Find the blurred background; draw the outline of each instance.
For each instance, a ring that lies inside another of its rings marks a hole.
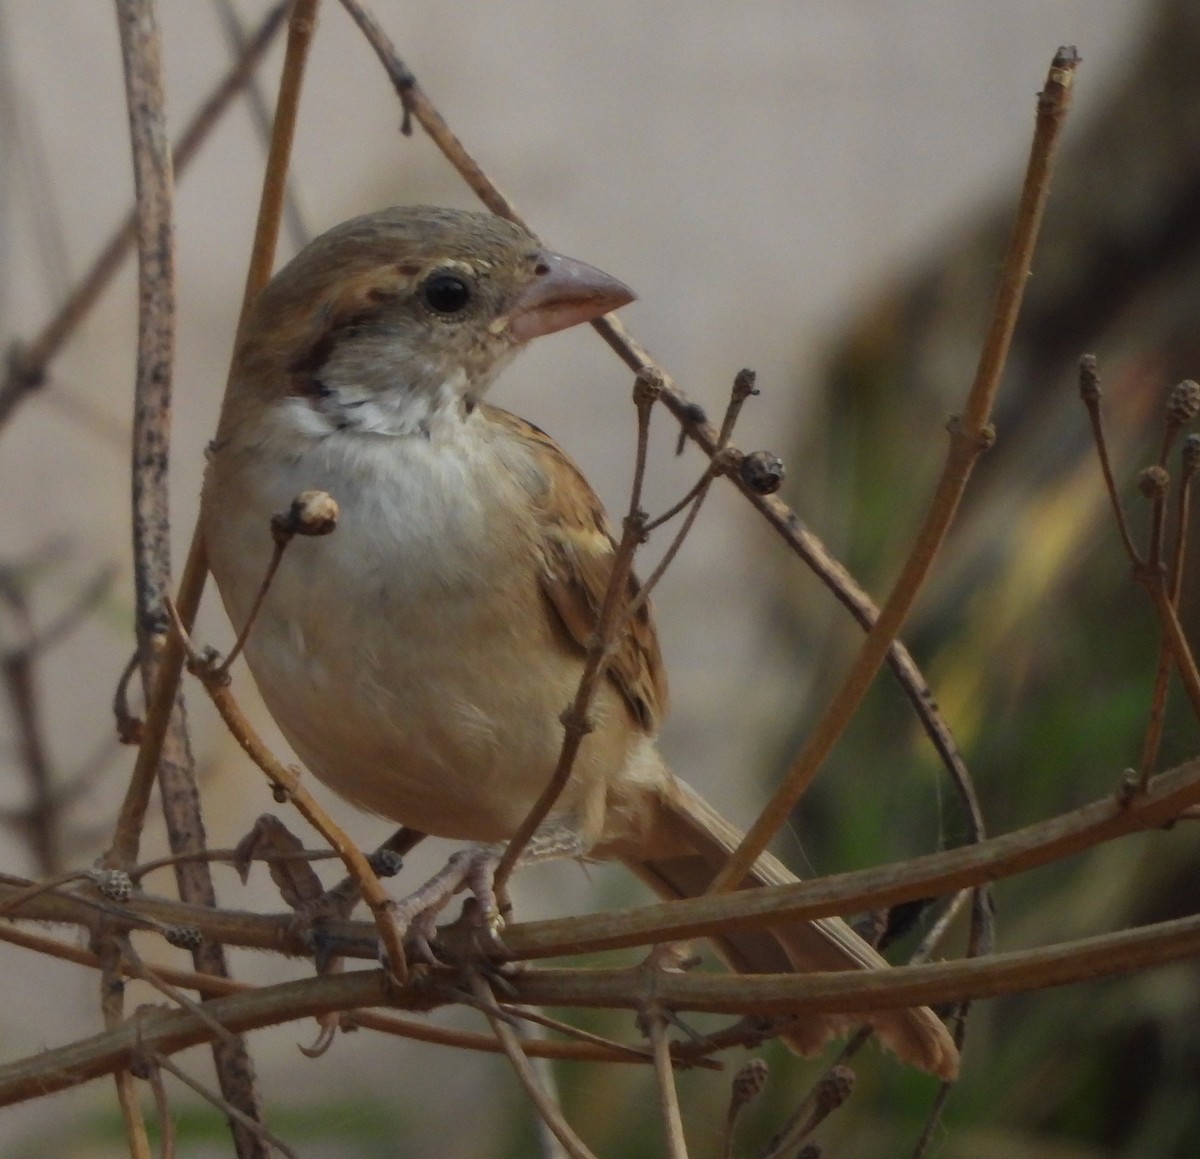
[[[640,292],[624,321],[710,414],[719,413],[738,368],[754,367],[762,393],[745,409],[735,442],[780,452],[790,468],[785,497],[877,598],[887,592],[942,460],[945,420],[969,385],[1032,127],[1035,96],[1058,44],[1079,46],[1077,97],[996,422],[1000,440],[981,463],[960,522],[906,633],[974,772],[992,833],[1016,827],[1103,796],[1138,759],[1158,643],[1153,619],[1118,547],[1076,391],[1074,364],[1085,349],[1099,354],[1112,442],[1123,485],[1156,454],[1166,389],[1200,370],[1200,12],[1183,0],[1010,0],[1004,5],[827,0],[775,3],[442,4],[377,0],[375,12],[453,128],[549,243],[617,274]],[[132,647],[128,517],[128,429],[137,315],[133,264],[0,432],[0,646],[7,680],[0,746],[5,872],[87,864],[102,847],[133,757],[110,741],[112,687]],[[976,1008],[963,1073],[931,1152],[943,1158],[1102,1159],[1193,1155],[1200,1125],[1198,971],[1187,965]],[[672,766],[731,816],[747,824],[828,697],[859,636],[846,617],[731,489],[719,487],[656,598],[675,704],[663,738]],[[34,336],[131,205],[132,185],[119,49],[111,6],[87,0],[0,1],[0,340]],[[296,1051],[315,1031],[295,1024],[253,1036],[270,1126],[306,1156],[522,1157],[538,1154],[529,1111],[505,1062],[356,1034],[313,1062]],[[237,103],[178,187],[177,230],[180,310],[172,475],[177,570],[191,535],[205,443],[213,431],[256,208],[264,147],[250,106]],[[423,137],[400,138],[397,100],[365,43],[332,0],[324,8],[301,109],[290,241],[386,203],[473,204],[470,194]],[[806,875],[872,865],[961,842],[962,816],[894,681],[886,673],[796,817],[780,851]],[[1196,894],[1197,841],[1184,828],[1117,844],[998,888],[998,944],[1012,950],[1182,914]],[[634,437],[629,374],[583,329],[542,341],[499,382],[494,400],[547,428],[576,458],[612,509],[626,504]],[[0,945],[8,1001],[0,1009],[0,1039],[9,1060],[99,1029],[95,975]],[[161,0],[170,119],[177,133],[230,63],[232,25],[251,30],[269,8],[263,0]],[[933,1083],[867,1051],[856,1096],[821,1132],[830,1155],[853,1159],[907,1154],[934,1092]],[[125,1153],[109,1083],[99,1082],[0,1115],[0,1154],[104,1157]],[[653,1085],[639,1069],[559,1070],[568,1116],[602,1155],[660,1155]],[[272,798],[190,688],[210,844],[232,846]],[[642,896],[619,869],[552,865],[527,876],[517,898],[522,918],[623,904]],[[772,1086],[745,1129],[759,1146],[820,1070],[771,1050]],[[682,1088],[700,1155],[714,1154],[729,1075],[688,1074]],[[703,467],[695,451],[674,457],[672,422],[657,421],[650,507],[671,503]],[[187,1157],[229,1153],[221,1116],[171,1087]],[[269,882],[215,870],[224,904],[279,908]],[[1166,768],[1196,753],[1196,726],[1172,714],[1159,763]],[[382,839],[388,826],[331,800],[330,809],[365,846]],[[85,610],[30,666],[21,648],[78,606]],[[295,967],[235,953],[237,976],[266,981]],[[42,747],[33,753],[13,690],[32,693]],[[230,630],[209,600],[198,635],[226,647]],[[420,850],[403,882],[440,863],[445,846]],[[277,45],[260,74],[269,104],[282,55]],[[207,1080],[209,1055],[197,1049],[184,1065]],[[1183,599],[1189,626],[1196,624],[1194,569]],[[618,1017],[595,1024],[627,1038],[633,1029]],[[54,832],[34,823],[52,798]],[[257,704],[244,669],[237,692]]]

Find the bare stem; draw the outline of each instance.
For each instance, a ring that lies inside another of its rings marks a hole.
[[[633,386],[637,417],[637,457],[629,507],[582,673],[574,699],[561,716],[564,729],[563,743],[550,780],[509,842],[495,872],[495,890],[503,909],[507,907],[507,882],[531,838],[549,814],[567,784],[581,745],[592,728],[589,707],[597,687],[607,671],[611,648],[624,621],[623,610],[628,601],[635,551],[644,539],[645,515],[641,506],[651,411],[658,396],[658,377],[647,371],[638,375]]]
[[[440,1027],[426,1021],[415,1021],[367,1010],[353,1010],[342,1015],[352,1026],[436,1045],[485,1053],[499,1053],[503,1050],[492,1036]],[[526,1043],[526,1052],[533,1056],[566,1061],[651,1063],[652,1059],[643,1049],[601,1039],[572,1028],[578,1042],[534,1040]],[[75,944],[28,931],[6,923],[0,923],[0,940],[38,953],[93,969],[100,969],[100,961],[96,954]],[[175,987],[186,987],[208,998],[253,991],[255,987],[247,983],[165,966],[157,966],[157,976]],[[720,1064],[701,1059],[693,1065],[720,1070]],[[122,958],[121,970],[127,976],[133,976],[127,962]],[[522,1017],[534,1017],[533,1012],[522,1010]],[[557,1020],[545,1019],[546,1024],[557,1024]]]
[[[594,1155],[584,1144],[566,1121],[560,1109],[541,1084],[526,1052],[521,1039],[500,1015],[490,988],[478,972],[471,971],[472,991],[510,1062],[518,1078],[538,1113],[572,1159],[595,1159]]]
[[[51,320],[33,340],[13,351],[7,377],[0,389],[0,427],[7,421],[18,402],[44,381],[48,366],[112,282],[137,240],[137,209],[132,209]],[[185,128],[173,150],[173,168],[178,181],[236,96],[247,86],[283,23],[290,0],[282,0],[270,9],[241,51],[238,58]]]
[[[100,936],[93,939],[101,966],[101,1007],[106,1028],[111,1033],[120,1031],[124,1025],[124,987],[117,964],[121,956],[116,943],[112,938]],[[119,1105],[131,1159],[151,1159],[150,1144],[133,1074],[127,1064],[113,1068]]]
[[[400,933],[393,919],[393,903],[382,886],[367,858],[304,787],[297,771],[283,765],[259,738],[230,691],[227,677],[219,667],[199,657],[192,649],[181,621],[172,604],[167,602],[175,631],[181,638],[192,669],[201,681],[230,732],[249,757],[262,769],[282,799],[291,801],[302,815],[326,840],[358,883],[364,900],[372,912],[381,941],[388,955],[390,968],[402,982],[407,976],[407,964]]]
[[[1117,489],[1104,430],[1100,402],[1102,396],[1095,354],[1086,354],[1080,359],[1079,374],[1080,394],[1088,413],[1101,470],[1120,536],[1127,555],[1134,567],[1142,567],[1144,563],[1134,543]]]
[[[301,86],[320,0],[296,0],[291,12],[287,44],[272,142],[267,164],[251,261],[248,270],[238,330],[250,303],[270,275],[280,218],[279,204],[286,188],[286,173],[292,145]],[[148,695],[143,740],[117,824],[110,861],[127,866],[136,862],[140,831],[167,732],[167,727],[184,661],[184,651],[178,637],[167,636],[157,669],[157,676]],[[203,591],[208,568],[204,542],[196,526],[175,604],[185,627],[191,628]]]
[[[248,1130],[258,1135],[263,1141],[288,1159],[297,1159],[295,1152],[261,1123],[248,1117],[238,1108],[190,1076],[181,1068],[174,1065],[167,1056],[159,1052],[149,1052],[149,1058],[153,1065],[171,1074],[223,1113],[237,1120]]]
[[[976,459],[993,439],[989,418],[1023,295],[1048,189],[1051,163],[1069,105],[1078,58],[1073,49],[1060,49],[1051,66],[1045,88],[1039,97],[1036,127],[1013,233],[1001,273],[991,321],[973,383],[961,416],[952,421],[947,457],[943,472],[905,565],[846,678],[774,794],[709,888],[710,893],[738,888],[753,863],[784,824],[858,708],[913,605],[953,519]]]
[[[1169,599],[1173,607],[1178,609],[1187,549],[1187,535],[1189,522],[1191,485],[1196,470],[1200,442],[1192,436],[1185,444],[1175,515],[1173,552],[1170,573]],[[1139,767],[1139,790],[1144,792],[1157,760],[1164,728],[1172,655],[1169,641],[1165,633],[1160,643],[1156,666],[1155,683],[1151,698],[1151,707]]]
[[[515,207],[466,150],[399,55],[384,31],[358,0],[340,1],[364,34],[395,87],[405,113],[404,133],[409,131],[409,119],[415,119],[483,204],[495,214],[530,228]],[[864,629],[870,629],[880,612],[853,579],[784,503],[774,496],[757,493],[746,481],[730,476],[739,490],[789,546],[817,575]],[[967,770],[927,683],[902,644],[894,641],[886,657],[941,760],[945,764],[964,808],[969,839],[978,841],[984,834],[983,817]],[[593,320],[592,326],[625,364],[636,373],[648,369],[658,377],[660,399],[680,423],[682,432],[711,457],[719,444],[719,433],[708,423],[701,408],[691,401],[658,363],[631,337],[615,314]]]
[[[832,1113],[844,1104],[852,1094],[857,1081],[855,1073],[843,1064],[835,1064],[824,1073],[786,1123],[769,1142],[759,1159],[783,1159],[795,1153],[796,1149]]]
[[[641,1014],[641,1019],[652,1046],[660,1112],[662,1117],[667,1156],[671,1159],[687,1159],[688,1152],[684,1133],[666,1020],[659,1011],[652,1009]]]

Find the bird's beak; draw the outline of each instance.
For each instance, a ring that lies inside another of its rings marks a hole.
[[[550,252],[543,252],[538,257],[535,280],[521,291],[507,315],[509,333],[519,343],[589,321],[631,302],[637,297],[626,285],[598,269],[580,261]]]

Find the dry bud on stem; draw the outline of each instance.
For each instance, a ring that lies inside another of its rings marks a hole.
[[[786,476],[785,466],[781,458],[770,451],[760,450],[746,455],[740,464],[739,475],[743,483],[758,495],[771,495],[778,491]]]
[[[1193,380],[1183,380],[1172,389],[1169,396],[1166,409],[1168,423],[1176,427],[1182,427],[1191,422],[1200,411],[1200,384]]]
[[[755,385],[756,379],[756,371],[747,368],[739,371],[735,377],[732,392],[733,400],[740,402],[759,393]]]
[[[1200,435],[1190,435],[1184,440],[1181,453],[1182,469],[1185,477],[1194,473],[1200,466]]]
[[[752,1058],[745,1063],[732,1080],[730,1112],[731,1117],[738,1111],[755,1100],[762,1092],[769,1076],[769,1067],[765,1060],[758,1058]]]
[[[1096,358],[1095,354],[1086,354],[1081,357],[1079,367],[1079,384],[1080,396],[1086,404],[1093,404],[1098,402],[1101,396],[1101,391]]]
[[[101,895],[110,900],[121,902],[126,902],[132,897],[134,890],[133,882],[129,874],[122,870],[116,869],[98,870],[93,878]]]
[[[664,384],[662,373],[655,368],[649,367],[644,367],[636,373],[633,391],[634,403],[640,406],[652,404],[658,400],[662,392]]]
[[[335,499],[324,491],[310,490],[298,494],[288,510],[272,517],[271,529],[276,542],[285,542],[295,535],[320,536],[329,534],[335,530],[339,516],[339,508]]]
[[[1165,498],[1169,486],[1170,478],[1168,472],[1160,466],[1155,465],[1146,468],[1139,474],[1137,484],[1140,492],[1147,500],[1159,501]]]

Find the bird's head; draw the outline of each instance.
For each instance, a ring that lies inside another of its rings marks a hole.
[[[529,340],[592,319],[632,301],[635,295],[622,283],[595,268],[546,249],[525,229],[492,215],[428,207],[396,207],[350,220],[317,238],[282,269],[255,300],[240,342],[234,366],[234,389],[264,405],[287,401],[314,435],[342,429],[401,435],[427,430],[432,417],[451,408],[466,415],[516,351]]]

